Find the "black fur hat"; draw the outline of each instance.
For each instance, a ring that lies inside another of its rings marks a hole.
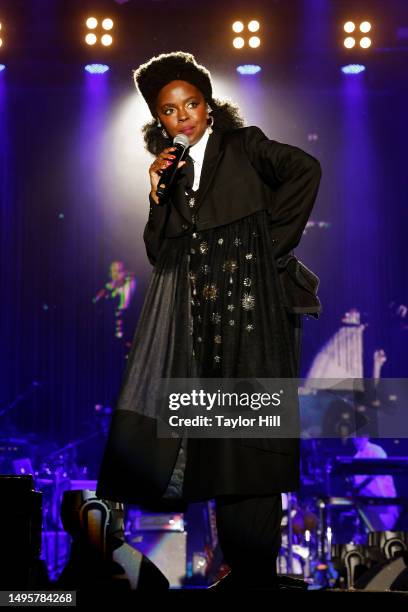
[[[209,71],[203,66],[197,63],[193,55],[189,53],[178,51],[153,57],[147,62],[139,66],[133,73],[135,84],[141,94],[144,98],[153,116],[156,116],[155,106],[157,97],[160,91],[165,85],[174,80],[184,80],[196,86],[203,94],[206,101],[210,102],[212,98],[212,85]]]

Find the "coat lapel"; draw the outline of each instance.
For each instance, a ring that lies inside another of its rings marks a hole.
[[[214,177],[215,172],[223,154],[222,141],[222,134],[215,129],[210,136],[206,147],[200,179],[200,184],[197,202],[197,209],[201,206],[208,190]]]

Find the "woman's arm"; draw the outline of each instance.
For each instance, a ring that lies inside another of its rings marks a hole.
[[[150,207],[148,221],[145,227],[143,235],[147,256],[150,262],[153,266],[155,265],[162,241],[162,233],[168,212],[168,207],[166,204],[162,205],[158,205],[150,192],[149,199]]]
[[[150,206],[148,222],[146,224],[143,236],[147,254],[150,263],[154,266],[156,262],[162,241],[162,234],[169,212],[169,207],[168,203],[160,203],[157,193],[157,187],[163,170],[173,163],[175,156],[173,152],[176,147],[167,147],[156,158],[151,165],[149,169],[149,173],[151,185],[151,190],[149,196],[149,202]],[[187,162],[181,160],[176,167],[180,168]]]
[[[245,129],[245,149],[252,164],[261,176],[275,191],[275,197],[273,206],[269,211],[271,218],[271,228],[272,236],[275,241],[275,256],[279,257],[288,253],[298,245],[316,199],[321,176],[321,167],[319,161],[297,147],[281,143],[268,139],[260,128],[252,126]]]

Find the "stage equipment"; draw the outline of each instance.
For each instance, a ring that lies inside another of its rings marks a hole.
[[[126,531],[129,544],[135,547],[149,558],[166,576],[169,580],[171,587],[178,587],[182,586],[186,578],[187,548],[187,533],[184,527],[184,514],[162,514],[142,512],[138,510],[129,510],[126,523]]]
[[[371,22],[367,21],[363,21],[359,23],[352,21],[347,21],[343,26],[344,33],[350,35],[343,39],[343,44],[346,49],[353,49],[357,45],[362,49],[366,49],[370,48],[372,44],[372,40],[367,34],[372,31],[372,26]]]
[[[48,583],[45,567],[40,561],[41,545],[42,501],[41,493],[34,491],[33,480],[32,476],[0,475],[0,490],[2,502],[0,509],[0,547],[1,551],[0,560],[0,590],[13,590],[31,588],[45,588]]]
[[[61,517],[65,530],[73,537],[70,558],[57,583],[59,588],[80,590],[90,592],[97,588],[99,592],[114,593],[130,592],[135,590],[158,591],[167,590],[169,585],[168,581],[158,568],[141,553],[124,541],[124,509],[123,504],[97,498],[94,490],[85,490],[68,491],[64,493],[61,510]]]
[[[235,36],[232,41],[232,44],[235,49],[241,49],[248,45],[251,48],[258,48],[261,44],[261,39],[259,36],[259,32],[261,25],[258,20],[250,20],[246,25],[241,21],[236,21],[231,25],[232,31],[236,34],[240,34],[240,36]],[[258,35],[254,35],[255,32]]]
[[[368,537],[368,545],[344,544],[332,546],[332,558],[335,566],[339,573],[339,587],[344,588],[368,591],[408,591],[408,532],[398,532],[384,531],[384,532],[371,532]]]

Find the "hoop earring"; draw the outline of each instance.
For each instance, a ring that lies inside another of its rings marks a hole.
[[[212,116],[207,119],[209,119],[208,128],[208,133],[210,134],[214,133],[213,132],[212,126],[214,125],[214,117]]]

